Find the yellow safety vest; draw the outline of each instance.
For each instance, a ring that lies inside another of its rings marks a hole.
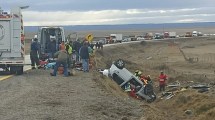
[[[71,45],[67,44],[68,48],[69,47],[67,51],[69,53],[67,54],[72,54],[72,49]]]

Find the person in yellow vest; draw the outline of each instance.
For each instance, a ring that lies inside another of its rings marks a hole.
[[[67,59],[68,64],[68,68],[71,68],[72,58],[72,54],[73,50],[72,45],[72,41],[71,41],[65,44],[65,50],[67,51],[68,55],[68,61]]]

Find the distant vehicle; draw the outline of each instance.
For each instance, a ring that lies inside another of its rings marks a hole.
[[[126,37],[121,41],[124,42],[128,42],[132,40],[128,37]]]
[[[198,36],[203,36],[203,33],[202,32],[198,32]]]
[[[154,39],[164,39],[164,35],[160,33],[155,33]]]
[[[153,33],[146,33],[144,37],[146,40],[152,40],[153,38]]]
[[[114,43],[119,42],[121,43],[122,41],[123,35],[121,34],[110,34],[111,39]]]
[[[169,38],[169,32],[164,32],[164,38]]]
[[[143,37],[137,37],[137,39],[138,41],[143,40],[145,40],[145,38]]]
[[[37,38],[38,36],[38,41],[40,44],[40,51],[39,55],[40,57],[43,56],[43,55],[48,53],[48,46],[53,38],[54,39],[56,40],[56,46],[58,46],[60,42],[64,41],[65,43],[66,41],[66,36],[65,38],[64,28],[62,27],[41,27],[38,32]]]
[[[102,39],[101,38],[98,42],[103,44],[104,46],[107,42],[106,38]]]
[[[0,9],[0,68],[4,69],[2,70],[8,72],[9,72],[12,74],[19,74],[17,75],[23,74],[23,69],[25,61],[25,46],[24,29],[22,17],[21,8],[19,7],[14,7],[13,9],[12,7],[10,14],[7,13]]]
[[[146,100],[148,102],[152,102],[156,99],[156,95],[153,90],[153,86],[150,84],[146,84],[146,85],[138,78],[133,74],[130,72],[125,68],[125,64],[123,60],[119,59],[120,60],[114,61],[109,70],[109,74],[112,79],[123,89],[125,90],[125,86],[128,84],[129,84],[135,89],[136,95],[137,95],[141,98]]]
[[[169,38],[176,38],[177,34],[176,36],[176,32],[169,32]]]
[[[185,37],[192,37],[192,33],[190,32],[186,32]]]
[[[192,36],[196,37],[197,35],[198,37],[198,32],[197,31],[193,31],[192,34]]]

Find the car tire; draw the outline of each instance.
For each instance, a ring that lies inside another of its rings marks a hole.
[[[122,59],[118,59],[115,63],[115,66],[119,69],[123,69],[125,67],[125,63]]]

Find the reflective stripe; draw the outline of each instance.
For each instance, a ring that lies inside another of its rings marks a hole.
[[[24,30],[23,23],[22,14],[21,17],[21,56],[24,57],[25,53],[25,45],[24,38],[25,40],[24,35]]]

